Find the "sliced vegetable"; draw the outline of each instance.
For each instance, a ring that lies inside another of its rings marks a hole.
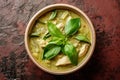
[[[81,34],[80,34],[74,38],[76,38],[76,39],[82,42],[85,42],[91,44],[88,38],[86,38],[88,37]]]
[[[61,48],[60,46],[55,46],[51,48],[45,53],[44,54],[44,58],[49,60],[53,58],[60,52]]]
[[[78,63],[78,54],[75,47],[70,43],[67,43],[64,47],[64,51],[67,56],[68,56],[70,60],[73,65],[77,65]]]
[[[69,14],[69,13],[70,12],[66,11],[62,14],[61,19],[65,19]]]
[[[48,22],[47,24],[49,33],[53,36],[58,37],[64,37],[64,36],[60,30],[56,27],[56,25],[51,22]]]
[[[30,37],[39,37],[40,35],[40,33],[34,32],[35,33],[31,33]]]
[[[43,38],[45,40],[51,36],[49,32],[46,34],[45,35]]]
[[[30,35],[30,37],[39,37],[41,32],[41,28],[40,27],[39,29],[40,25],[38,22],[35,27],[38,27],[38,29],[34,30],[33,31]]]
[[[36,53],[39,53],[40,51],[40,49],[38,48],[40,48],[36,41],[34,39],[29,41],[31,42],[31,43],[33,47],[32,51]]]
[[[80,27],[80,18],[72,18],[74,19],[70,19],[66,24],[65,27],[65,31],[66,35],[72,35],[77,32]]]
[[[49,20],[51,20],[55,18],[57,14],[57,10],[53,10],[55,11],[52,11],[51,16],[50,15]]]

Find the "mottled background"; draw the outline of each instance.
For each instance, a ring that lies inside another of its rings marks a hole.
[[[0,0],[0,80],[120,80],[120,29],[120,0]],[[25,49],[24,42],[24,34],[26,27],[27,24],[30,19],[37,11],[46,6],[51,4],[55,4],[56,3],[64,3],[73,5],[79,8],[85,12],[93,22],[96,32],[97,37],[96,47],[92,57],[90,60],[83,68],[76,72],[68,75],[61,76],[57,76],[46,73],[38,68],[29,58]]]

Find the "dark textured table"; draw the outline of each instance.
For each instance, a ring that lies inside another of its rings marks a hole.
[[[0,0],[0,80],[120,80],[120,0]],[[73,5],[79,8],[85,12],[93,22],[96,32],[97,37],[96,47],[92,57],[88,63],[81,69],[78,71],[68,75],[58,76],[49,74],[41,70],[35,65],[33,63],[29,58],[25,49],[24,42],[24,34],[26,27],[27,24],[30,19],[37,11],[46,6],[51,4],[55,4],[56,3],[64,3]]]

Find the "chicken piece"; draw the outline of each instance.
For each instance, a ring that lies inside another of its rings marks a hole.
[[[51,22],[54,24],[56,24],[58,22],[55,20]]]
[[[69,56],[63,56],[62,58],[58,59],[58,60],[55,65],[58,66],[62,66],[70,64],[71,62],[68,57]]]
[[[39,42],[41,47],[45,47],[48,43],[47,41],[41,39]]]
[[[75,43],[73,44],[75,48],[76,47],[78,46],[78,43]]]
[[[57,60],[63,57],[64,56],[63,53],[58,54],[55,58],[55,60]]]
[[[55,26],[58,26],[56,27],[60,29],[65,26],[64,25],[63,23],[62,23],[60,23]]]
[[[63,56],[62,58],[58,59],[58,60],[55,65],[58,66],[62,66],[66,65],[71,64],[71,62],[68,57],[69,56]],[[78,57],[81,57],[87,53],[89,46],[89,44],[85,44],[81,46],[83,47],[80,48],[80,51],[78,55],[80,56]]]
[[[58,28],[62,31],[64,28],[64,24],[62,23],[60,23],[56,25],[57,27]]]
[[[87,52],[89,47],[89,44],[84,44],[83,46],[82,44],[82,48],[81,46],[78,56],[79,54],[79,58],[80,57],[84,56]]]
[[[71,44],[72,42],[75,48],[76,46],[76,49],[79,45],[80,44],[79,41],[74,39],[74,40],[71,41]]]

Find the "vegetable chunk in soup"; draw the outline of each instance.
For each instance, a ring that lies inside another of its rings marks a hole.
[[[35,60],[41,65],[46,68],[50,70],[57,71],[61,71],[68,70],[72,68],[74,68],[79,65],[86,55],[90,47],[91,41],[91,33],[89,27],[86,20],[81,16],[74,13],[68,10],[53,10],[39,17],[37,21],[35,23],[30,34],[29,41],[30,46],[30,50]]]

